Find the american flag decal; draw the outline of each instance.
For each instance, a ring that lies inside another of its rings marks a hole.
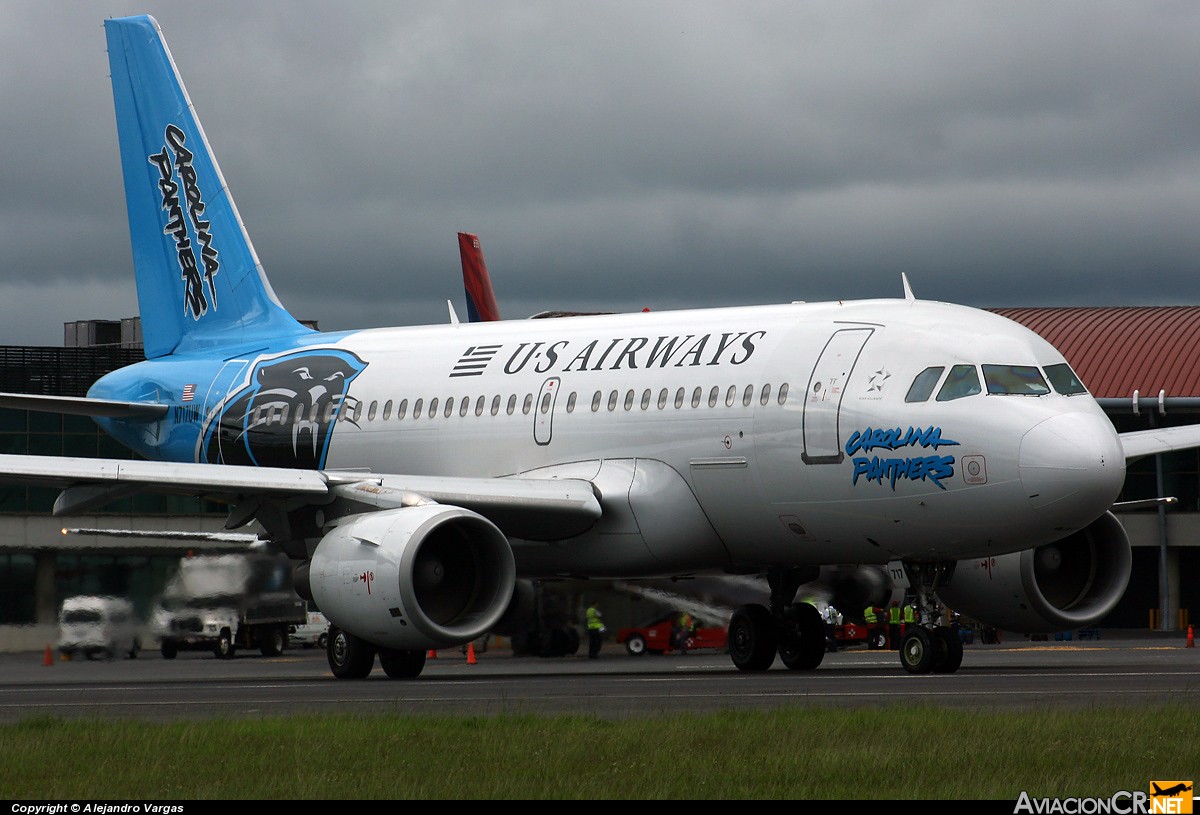
[[[477,376],[482,374],[487,365],[500,349],[502,345],[482,345],[469,347],[460,358],[450,373],[450,377]]]
[[[183,389],[182,396],[182,402],[189,402],[194,399],[196,386],[195,384],[186,384]]]

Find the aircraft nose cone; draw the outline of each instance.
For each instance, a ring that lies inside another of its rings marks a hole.
[[[1086,524],[1108,509],[1118,496],[1125,477],[1124,452],[1110,421],[1105,416],[1079,413],[1054,416],[1033,427],[1022,439],[1019,455],[1020,478],[1029,500],[1036,509],[1050,511],[1061,516],[1060,523],[1067,526]]]

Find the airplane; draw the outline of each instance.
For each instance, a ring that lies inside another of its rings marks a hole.
[[[1160,788],[1157,783],[1151,781],[1153,789],[1152,796],[1157,797],[1163,796],[1168,797],[1172,797],[1192,789],[1192,785],[1181,782],[1173,785],[1164,789]]]
[[[902,670],[915,674],[955,672],[963,660],[962,641],[942,621],[945,606],[1007,631],[1037,633],[1087,626],[1110,612],[1126,589],[1131,567],[1129,540],[1112,510],[1130,461],[1159,452],[1200,446],[1200,425],[1119,434],[1058,350],[1024,326],[982,309],[916,298],[903,274],[901,297],[584,316],[566,320],[506,320],[321,332],[290,316],[266,277],[157,22],[148,15],[104,20],[146,359],[102,376],[83,398],[0,394],[1,406],[87,415],[143,461],[0,454],[0,481],[58,487],[55,516],[81,514],[138,491],[199,495],[228,505],[227,530],[258,523],[270,544],[295,560],[296,589],[332,622],[326,661],[338,679],[364,679],[379,665],[392,680],[420,676],[428,651],[462,645],[528,617],[534,580],[682,578],[709,575],[766,575],[770,600],[738,606],[729,623],[729,658],[741,672],[816,670],[825,652],[824,624],[814,606],[796,600],[797,590],[831,564],[888,571],[910,582],[920,621],[907,629],[899,653]]]

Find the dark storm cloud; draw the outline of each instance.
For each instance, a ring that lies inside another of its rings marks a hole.
[[[5,112],[4,154],[0,159],[0,344],[59,344],[66,319],[117,319],[137,313],[101,19],[146,12],[158,18],[273,287],[293,312],[330,328],[445,321],[447,298],[463,311],[456,231],[479,233],[505,317],[522,317],[542,309],[626,310],[900,295],[900,272],[907,272],[918,296],[982,306],[1196,303],[1200,292],[1200,97],[1194,91],[1200,68],[1200,6],[1183,2],[913,2],[899,3],[165,3],[63,4],[0,2],[0,101]]]

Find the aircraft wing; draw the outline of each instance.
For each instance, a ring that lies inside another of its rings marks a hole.
[[[1119,434],[1127,462],[1155,454],[1200,447],[1200,425],[1184,425],[1179,426],[1127,432]]]
[[[0,455],[0,482],[61,488],[53,509],[56,517],[81,513],[134,493],[149,492],[201,496],[235,502],[251,496],[306,500],[321,504],[338,497],[384,509],[428,503],[450,504],[480,513],[510,536],[538,540],[569,537],[588,529],[601,515],[600,502],[591,483],[580,479],[472,478],[403,475],[350,471],[324,471],[218,464],[161,462],[26,455]]]

